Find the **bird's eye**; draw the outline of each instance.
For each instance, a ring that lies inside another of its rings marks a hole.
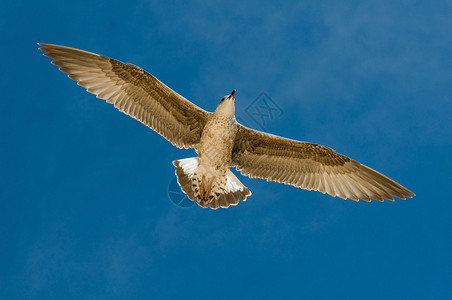
[[[225,98],[222,98],[220,101],[220,103],[224,101]]]

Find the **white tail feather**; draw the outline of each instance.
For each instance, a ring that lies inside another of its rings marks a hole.
[[[221,171],[212,168],[208,168],[198,165],[198,157],[193,158],[188,158],[174,161],[173,163],[176,167],[176,174],[182,190],[190,199],[197,202],[200,206],[215,209],[219,207],[228,207],[231,205],[237,205],[241,198],[244,202],[251,193],[229,169]]]

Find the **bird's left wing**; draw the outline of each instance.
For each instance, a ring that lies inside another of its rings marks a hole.
[[[244,175],[283,183],[309,190],[315,190],[335,196],[357,200],[362,199],[368,201],[375,199],[381,201],[385,198],[394,201],[393,195],[400,198],[412,197],[414,193],[382,174],[327,147],[320,145],[288,139],[244,127],[240,124],[233,150],[232,159],[233,165]]]
[[[39,43],[44,55],[54,59],[52,63],[60,67],[60,70],[66,73],[81,86],[87,89],[87,91],[112,104],[122,112],[136,119],[154,130],[164,137],[174,145],[180,148],[187,148],[194,147],[198,144],[204,127],[210,114],[192,103],[169,88],[152,75],[140,68],[131,64],[125,64],[119,61],[105,56],[74,48],[57,45]]]

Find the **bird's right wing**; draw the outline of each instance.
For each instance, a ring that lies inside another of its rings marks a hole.
[[[412,197],[414,193],[384,175],[325,146],[293,140],[262,132],[239,125],[239,129],[236,138],[233,150],[232,159],[233,165],[244,175],[283,183],[309,190],[315,190],[335,196],[357,200],[361,199],[369,201],[373,198],[383,202],[383,198],[394,200],[392,196],[401,198]]]
[[[67,74],[80,85],[99,98],[111,103],[122,112],[136,119],[151,128],[164,137],[174,145],[180,148],[186,148],[195,147],[199,142],[204,127],[210,114],[192,103],[169,88],[152,75],[140,68],[131,64],[126,64],[111,58],[79,49],[57,45],[39,43],[44,55],[54,59],[52,63],[60,67],[59,69]]]

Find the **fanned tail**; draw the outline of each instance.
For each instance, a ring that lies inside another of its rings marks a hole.
[[[221,207],[226,208],[232,205],[237,205],[241,198],[244,202],[251,193],[248,188],[244,186],[234,174],[228,169],[224,172],[211,168],[207,168],[198,165],[198,157],[175,160],[173,163],[176,167],[176,176],[183,192],[187,195],[189,199],[195,201],[202,207],[208,207],[215,209]]]

